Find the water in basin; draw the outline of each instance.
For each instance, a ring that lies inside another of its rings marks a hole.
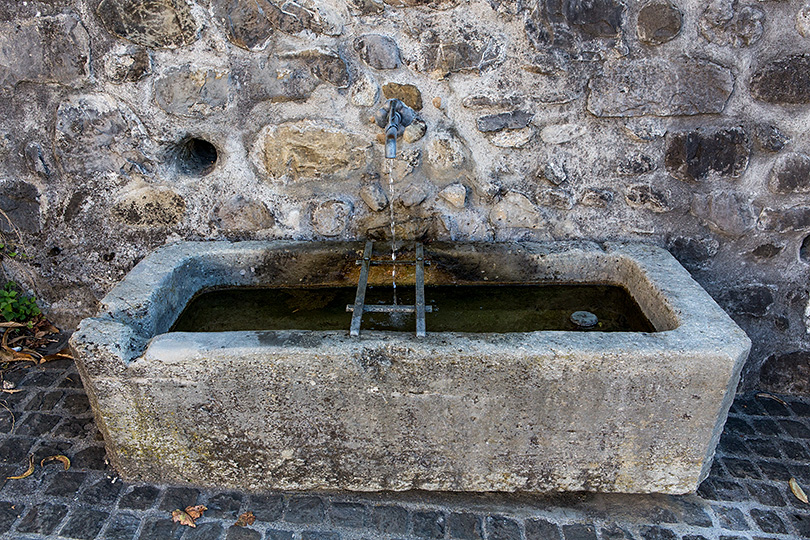
[[[457,332],[500,333],[579,329],[571,320],[572,312],[589,311],[598,317],[598,324],[589,330],[609,332],[653,332],[654,328],[625,288],[610,285],[576,284],[524,284],[509,285],[426,286],[426,303],[434,308],[427,316],[426,323],[428,332]],[[195,332],[210,332],[256,330],[348,330],[352,314],[346,312],[346,305],[354,303],[355,289],[350,287],[319,287],[315,288],[232,288],[204,291],[191,301],[173,326],[172,331]],[[412,332],[416,323],[413,313],[365,313],[362,329],[371,330]],[[368,287],[366,304],[391,304],[392,287]],[[414,304],[413,287],[398,288],[398,301],[403,304]]]

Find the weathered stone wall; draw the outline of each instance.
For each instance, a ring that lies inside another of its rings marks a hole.
[[[392,203],[401,236],[451,240],[634,239],[667,246],[750,335],[755,345],[743,379],[746,386],[763,386],[810,393],[810,310],[806,314],[810,254],[810,7],[801,1],[702,1],[540,0],[344,0],[285,2],[266,0],[56,0],[20,2],[0,1],[0,206],[23,234],[28,258],[5,269],[22,280],[33,274],[37,293],[54,319],[69,326],[96,310],[96,301],[148,251],[174,239],[271,238],[357,238],[386,235]],[[378,127],[369,120],[388,97],[399,97],[420,114],[400,140],[391,193]]]

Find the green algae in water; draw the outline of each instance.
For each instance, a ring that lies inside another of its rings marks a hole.
[[[493,285],[425,286],[426,303],[435,310],[426,314],[427,332],[444,332],[503,333],[548,330],[580,330],[569,318],[574,311],[590,311],[599,318],[598,325],[585,331],[654,332],[654,328],[627,291],[620,287],[607,285],[564,285],[529,284],[525,285]],[[331,288],[237,288],[206,291],[196,296],[183,311],[170,331],[207,332],[257,330],[348,330],[352,318],[345,306],[354,304],[356,289],[347,287]],[[404,313],[365,313],[363,319],[362,330],[414,332],[416,315]],[[391,287],[368,287],[366,297],[366,304],[390,304],[393,300]],[[398,304],[414,304],[414,287],[401,287],[397,289]]]

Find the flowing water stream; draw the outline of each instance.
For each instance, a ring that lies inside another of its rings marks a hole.
[[[385,159],[389,182],[389,209],[390,217],[391,245],[392,275],[393,297],[393,305],[397,304],[396,268],[396,241],[395,222],[394,199],[394,188],[393,159]]]

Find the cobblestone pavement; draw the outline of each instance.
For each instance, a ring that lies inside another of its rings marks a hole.
[[[253,495],[239,492],[202,490],[188,487],[123,482],[105,463],[105,450],[73,363],[61,361],[38,367],[18,369],[4,375],[22,391],[2,396],[0,415],[0,474],[3,478],[24,472],[30,452],[37,461],[52,454],[65,454],[73,460],[68,472],[58,462],[37,468],[32,476],[21,480],[5,480],[0,489],[0,539],[217,540],[487,539],[492,540],[738,540],[810,538],[810,505],[801,502],[789,492],[788,481],[792,476],[805,486],[810,486],[810,400],[784,397],[788,405],[751,394],[739,396],[732,409],[711,474],[694,496],[569,494],[545,496],[438,494],[422,492],[373,494],[333,493],[272,493]],[[171,510],[202,503],[209,507],[194,529],[171,522]],[[255,523],[247,527],[234,526],[237,516],[248,509],[257,517]]]

